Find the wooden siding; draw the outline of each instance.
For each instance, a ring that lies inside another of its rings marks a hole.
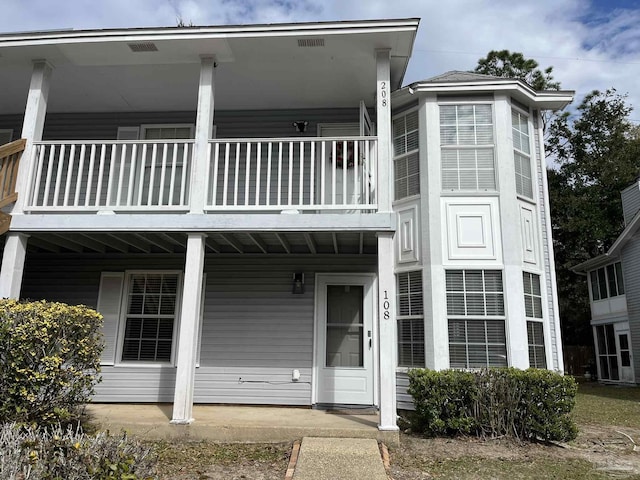
[[[636,383],[640,383],[640,235],[636,234],[632,239],[625,247],[622,252],[622,262],[626,296],[632,353],[635,381]]]
[[[205,266],[207,275],[199,366],[196,371],[195,401],[199,403],[225,403],[310,405],[313,349],[314,281],[316,272],[376,272],[376,256],[295,256],[265,256],[247,255],[242,257],[207,256]],[[109,256],[93,255],[28,255],[22,295],[26,298],[54,300],[96,306],[101,273],[138,269],[183,269],[184,257],[180,255]],[[173,401],[174,367],[120,365],[103,367],[103,381],[97,386],[95,400],[107,402],[160,402]],[[291,284],[293,272],[305,272],[305,295],[291,295]],[[298,382],[291,381],[292,369],[300,370],[301,377]]]

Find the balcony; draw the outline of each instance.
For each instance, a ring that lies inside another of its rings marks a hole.
[[[191,211],[194,192],[202,190],[192,188],[195,182],[205,182],[204,211],[208,213],[377,213],[377,138],[370,136],[359,137],[316,137],[249,139],[215,139],[208,142],[206,155],[198,155],[194,140],[126,141],[55,141],[35,142],[29,175],[25,213],[185,213]],[[202,158],[206,163],[205,176],[194,174],[195,158]]]

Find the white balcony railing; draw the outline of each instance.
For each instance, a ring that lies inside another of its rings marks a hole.
[[[266,211],[299,210],[369,211],[377,209],[376,189],[376,137],[346,137],[324,138],[251,139],[235,140],[210,140],[206,206],[206,210],[243,210]]]
[[[188,211],[190,206],[191,181],[206,182],[205,210],[209,212],[228,211],[278,212],[285,211],[377,211],[376,179],[377,175],[377,139],[373,137],[341,137],[332,138],[240,139],[212,140],[208,143],[206,178],[192,178],[194,140],[124,141],[96,141],[34,142],[34,151],[31,163],[26,211],[86,211]]]
[[[193,140],[159,141],[68,142],[35,142],[34,155],[30,177],[32,188],[27,209],[32,211],[45,210],[158,210],[188,210],[189,188],[193,146]]]

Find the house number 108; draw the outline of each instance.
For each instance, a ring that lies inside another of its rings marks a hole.
[[[383,307],[383,318],[386,320],[390,319],[390,310],[389,312],[390,307],[390,303],[388,297],[388,293],[386,289],[384,292],[384,300],[382,305]]]

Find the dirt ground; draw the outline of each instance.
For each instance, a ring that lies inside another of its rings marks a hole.
[[[390,448],[391,465],[390,474],[394,480],[422,480],[434,478],[508,478],[512,480],[520,478],[618,478],[623,479],[640,478],[640,429],[589,425],[581,425],[578,438],[570,443],[549,445],[522,443],[509,439],[444,438],[428,439],[402,434],[400,448]],[[221,453],[220,446],[215,447],[215,451],[207,451],[207,444],[198,444],[197,449],[191,450],[192,462],[178,469],[174,461],[171,469],[164,471],[161,462],[159,478],[165,480],[203,480],[214,479],[237,480],[282,480],[286,473],[291,444],[255,445],[243,445],[240,455],[232,445],[224,446],[230,451]],[[218,458],[215,465],[203,459]]]

